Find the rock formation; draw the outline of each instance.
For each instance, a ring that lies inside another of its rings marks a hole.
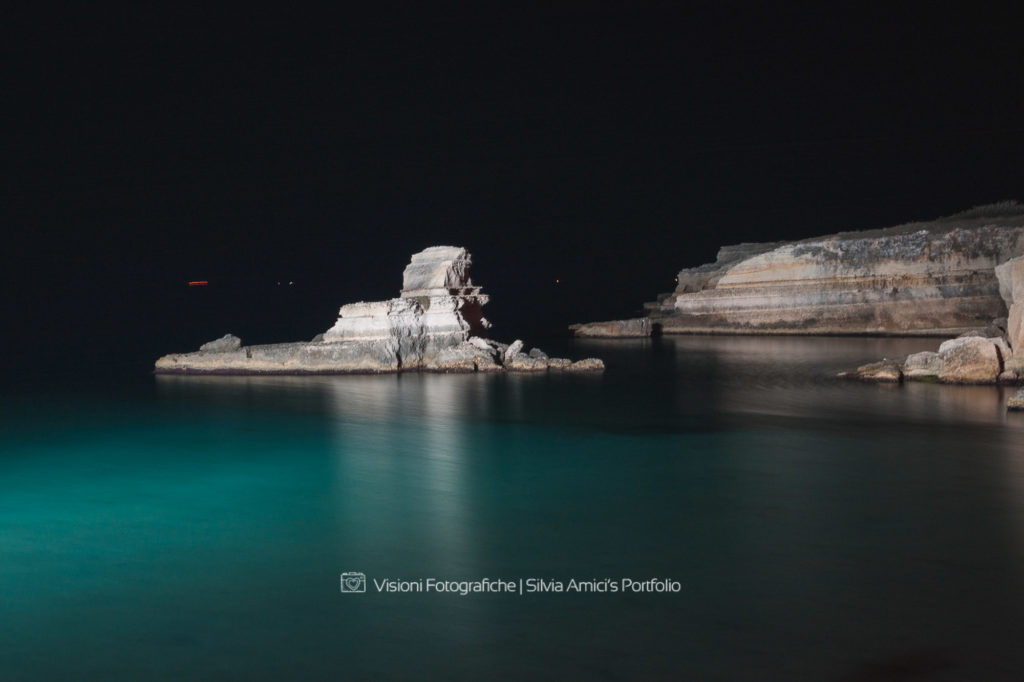
[[[245,346],[232,334],[203,345],[198,352],[166,355],[156,361],[156,373],[280,374],[392,372],[414,370],[473,372],[510,370],[535,372],[548,370],[591,371],[604,369],[602,361],[593,358],[577,361],[547,357],[543,352],[524,354],[522,340],[506,345],[483,337],[490,325],[481,312],[488,299],[470,279],[471,255],[462,247],[436,246],[413,255],[403,274],[403,287],[398,298],[385,301],[352,303],[341,307],[338,320],[330,329],[308,342]]]
[[[639,318],[578,324],[571,325],[569,329],[575,336],[586,337],[619,338],[644,337],[651,336],[652,326],[649,318]]]
[[[930,222],[908,224],[874,231],[850,232],[786,243],[743,244],[721,248],[716,263],[681,270],[676,290],[644,306],[655,330],[664,333],[839,334],[953,336],[1007,314],[994,267],[1024,253],[1024,206],[1006,201]],[[619,323],[595,323],[580,326],[591,335],[621,336]],[[1016,321],[1024,326],[1024,313]]]
[[[1024,258],[1016,257],[999,264],[994,269],[1004,309],[1009,311],[1009,317],[999,317],[990,321],[986,326],[966,331],[955,338],[944,341],[936,353],[927,351],[911,354],[898,366],[899,372],[897,379],[941,381],[947,383],[1020,383],[1024,378]],[[879,377],[871,365],[865,365],[852,372],[843,372],[840,376],[872,380],[892,380]],[[1016,409],[1012,400],[1007,406]]]

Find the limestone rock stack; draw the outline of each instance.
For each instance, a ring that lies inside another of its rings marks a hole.
[[[157,373],[282,374],[380,372],[415,370],[452,371],[545,371],[552,369],[587,371],[604,368],[601,360],[589,359],[576,362],[548,357],[541,352],[531,355],[523,354],[521,340],[507,346],[484,337],[491,326],[481,312],[489,298],[470,279],[471,256],[463,247],[435,246],[413,255],[403,274],[403,287],[398,297],[384,301],[351,303],[341,307],[336,324],[310,342],[246,346],[232,334],[205,345],[198,352],[166,355],[157,360],[155,369]]]

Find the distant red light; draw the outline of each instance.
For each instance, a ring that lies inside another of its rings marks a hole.
[[[196,281],[190,281],[188,282],[188,286],[192,287],[197,286],[205,286],[209,285],[207,280],[198,280]]]

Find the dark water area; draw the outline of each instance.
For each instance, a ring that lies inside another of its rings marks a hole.
[[[369,679],[1017,680],[1024,663],[1017,636],[1024,624],[1024,416],[1005,413],[1009,389],[913,384],[894,386],[841,382],[833,373],[868,360],[934,348],[936,339],[680,337],[630,341],[548,341],[549,352],[606,359],[604,376],[438,375],[299,377],[156,377],[137,372],[9,380],[0,397],[0,680]],[[372,581],[384,579],[669,580],[680,586],[676,592],[378,593]],[[341,594],[339,574],[365,572],[366,593]]]

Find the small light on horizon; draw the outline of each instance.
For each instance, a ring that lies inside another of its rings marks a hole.
[[[208,280],[197,280],[195,281],[188,281],[188,287],[203,286],[208,286]]]

